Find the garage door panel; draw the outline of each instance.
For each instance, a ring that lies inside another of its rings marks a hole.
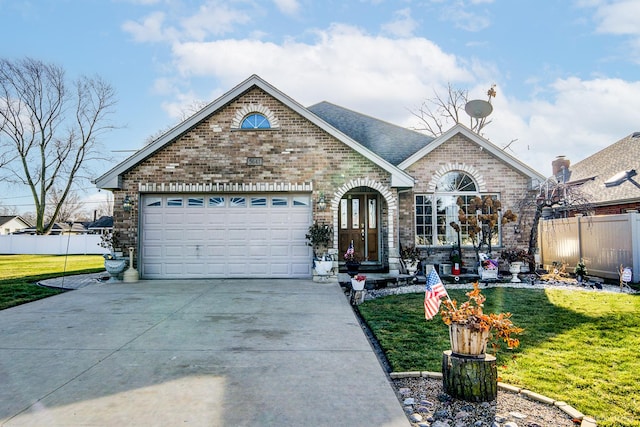
[[[183,229],[178,229],[172,228],[170,229],[166,229],[164,232],[163,237],[164,235],[163,240],[166,242],[182,242],[184,241],[183,237],[184,231]]]
[[[163,266],[164,266],[164,273],[169,276],[172,277],[179,277],[183,274],[184,270],[184,266],[183,263],[179,263],[165,262]]]
[[[184,253],[184,249],[182,245],[165,245],[164,248],[163,255],[166,257],[182,257]]]
[[[156,195],[149,198],[150,204],[141,203],[141,277],[158,278],[213,277],[309,277],[311,273],[311,248],[307,246],[305,235],[311,219],[310,206],[294,206],[292,195],[277,195],[278,202],[289,200],[286,206],[272,206],[270,195],[227,195],[216,199],[224,199],[224,203],[208,206],[209,196],[204,197],[205,206],[167,206],[168,198],[188,200],[188,195]],[[245,199],[245,207],[231,206],[231,200],[237,203]],[[260,206],[251,203],[252,199],[260,199],[267,203]],[[150,203],[162,199],[161,203]]]
[[[148,225],[159,225],[163,224],[163,219],[164,221],[163,215],[159,213],[148,213],[143,216],[144,223]]]
[[[188,225],[192,225],[200,227],[208,222],[208,216],[202,208],[197,211],[187,210],[189,211],[185,212],[184,219],[184,223]]]
[[[306,277],[310,275],[311,273],[311,268],[309,262],[307,262],[302,264],[298,263],[292,263],[291,266],[291,275],[294,277]]]
[[[239,263],[229,262],[227,265],[228,269],[228,273],[231,275],[247,277],[247,273],[249,270],[247,266],[247,263],[243,262]]]
[[[172,212],[167,212],[164,216],[164,225],[168,227],[171,226],[180,226],[185,223],[184,219],[184,215],[182,211],[174,212],[176,211]]]

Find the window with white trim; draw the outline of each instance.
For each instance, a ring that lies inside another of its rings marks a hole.
[[[240,128],[243,129],[270,129],[271,125],[268,119],[263,114],[257,113],[249,114],[242,120]]]
[[[420,194],[415,195],[415,245],[420,246],[447,246],[458,245],[458,236],[456,231],[450,224],[454,222],[460,225],[460,241],[462,245],[471,246],[473,243],[469,235],[469,224],[461,224],[457,215],[461,209],[467,217],[478,215],[476,212],[471,212],[470,201],[476,197],[481,197],[477,185],[471,176],[461,171],[452,171],[442,176],[438,182],[434,193]],[[500,245],[499,221],[493,230],[492,239],[492,245]],[[497,195],[491,194],[491,198],[498,199]]]

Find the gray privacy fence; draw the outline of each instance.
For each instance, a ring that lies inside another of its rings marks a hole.
[[[581,258],[584,260],[589,275],[605,278],[618,280],[620,265],[632,268],[633,282],[640,282],[640,215],[636,211],[624,214],[616,215],[586,216],[560,219],[544,220],[540,222],[539,235],[539,247],[542,263],[545,269],[551,269],[554,262],[569,264],[568,271],[572,273],[574,268]]]
[[[82,235],[0,235],[0,254],[51,254],[55,255],[74,254],[102,254],[109,253],[109,250],[100,246],[102,236],[94,234],[84,234]]]

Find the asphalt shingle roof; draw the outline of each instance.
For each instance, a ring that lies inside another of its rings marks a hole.
[[[626,182],[614,187],[605,187],[605,181],[620,172],[635,169],[640,175],[640,132],[635,132],[600,151],[569,167],[570,173],[569,182],[573,182],[588,179],[580,188],[585,192],[591,195],[591,202],[598,203],[620,202],[640,199],[640,189],[630,182]],[[633,178],[636,182],[640,181]]]
[[[423,147],[431,142],[434,138],[425,135],[345,108],[324,101],[306,108],[332,126],[392,164],[396,166]]]

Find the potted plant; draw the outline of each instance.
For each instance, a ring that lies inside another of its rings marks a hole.
[[[357,275],[351,279],[352,289],[355,291],[362,291],[364,288],[366,281],[366,276],[362,275]]]
[[[120,248],[119,233],[116,231],[109,231],[101,236],[100,246],[109,249],[110,253],[102,255],[105,259],[104,263],[105,269],[111,276],[108,282],[116,282],[127,266],[127,259],[121,256],[117,256],[116,251]]]
[[[347,269],[348,276],[353,277],[358,274],[360,264],[357,255],[356,256],[353,240],[352,240],[348,248],[343,257],[345,261],[345,265]]]
[[[313,248],[313,265],[316,272],[319,276],[328,276],[333,268],[333,259],[327,252],[333,234],[333,230],[329,225],[322,223],[314,222],[314,224],[309,227],[308,232],[305,237],[308,241],[308,245]]]
[[[501,251],[501,258],[509,263],[509,271],[512,275],[511,282],[516,283],[522,282],[518,277],[518,275],[521,271],[521,267],[523,263],[523,254],[526,254],[526,251],[515,248],[509,248]]]
[[[401,248],[401,257],[406,267],[409,274],[413,274],[417,271],[417,266],[420,260],[420,250],[412,245],[405,248]]]
[[[500,340],[504,341],[509,348],[519,347],[519,340],[512,336],[520,333],[524,330],[515,326],[511,320],[511,313],[487,314],[483,312],[483,305],[486,298],[482,295],[477,282],[476,282],[472,291],[466,293],[468,300],[458,305],[456,300],[444,300],[440,314],[445,324],[449,326],[452,353],[468,356],[482,356],[486,350],[486,345],[490,342],[495,352],[501,344]]]
[[[328,224],[322,223],[314,222],[309,228],[305,237],[308,241],[307,244],[313,248],[313,253],[314,259],[324,259],[326,255],[327,250],[332,238],[333,232],[332,228]]]
[[[574,270],[578,283],[582,283],[583,282],[586,275],[587,275],[587,271],[586,266],[582,258],[581,258]]]

